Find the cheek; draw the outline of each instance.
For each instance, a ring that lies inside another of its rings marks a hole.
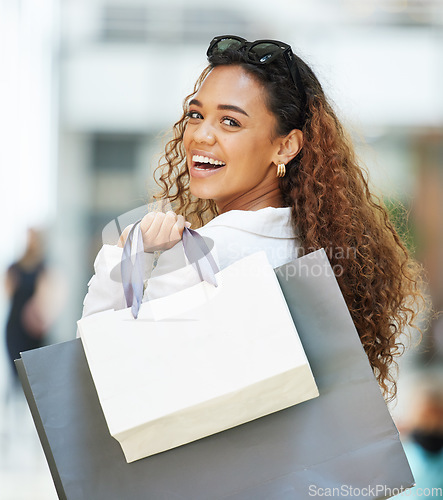
[[[189,143],[190,133],[188,129],[188,127],[186,127],[184,131],[183,138],[183,145],[184,145],[186,149],[186,147]]]
[[[247,163],[253,164],[256,169],[260,165],[265,165],[269,164],[269,159],[271,156],[271,149],[265,140],[257,137],[258,138],[253,138],[253,140],[242,143],[237,147],[237,151],[238,157]]]
[[[222,149],[225,153],[230,162],[240,163],[249,157],[253,149],[250,144],[248,140],[245,140],[239,136],[237,137],[220,137],[218,141]]]

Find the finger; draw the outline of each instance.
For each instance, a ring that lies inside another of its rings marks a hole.
[[[157,239],[160,228],[165,215],[164,213],[156,212],[153,217],[148,219],[148,224],[150,220],[151,221],[149,226],[146,231],[142,234],[143,238],[144,252],[150,252],[155,251],[157,243]]]
[[[182,214],[177,217],[177,221],[174,225],[174,231],[178,231],[178,233],[181,239],[183,232],[184,227],[185,229],[185,219]]]
[[[155,239],[157,236],[159,232],[166,214],[159,212],[158,212],[154,214],[154,217],[150,226],[146,232],[146,237],[147,235],[149,239]]]
[[[181,215],[180,214],[177,218],[176,224],[175,225],[181,237],[182,234],[186,223],[185,218]]]
[[[156,212],[149,212],[149,213],[145,215],[142,219],[140,223],[140,228],[143,234],[144,233],[150,228],[150,227],[155,217]]]
[[[187,221],[185,223],[185,227],[190,228],[191,226],[191,222]]]
[[[182,237],[183,232],[185,225],[185,220],[183,216],[179,215],[176,222],[171,229],[170,237],[170,241],[174,243],[174,244],[178,242]]]
[[[169,242],[170,238],[171,231],[177,220],[177,216],[174,212],[170,211],[166,213],[157,237],[159,242]]]

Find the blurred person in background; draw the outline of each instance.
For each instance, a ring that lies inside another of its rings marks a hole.
[[[6,271],[5,286],[7,295],[10,300],[10,306],[6,326],[6,345],[13,381],[17,382],[17,374],[13,360],[20,358],[20,352],[42,347],[45,343],[48,332],[55,319],[56,313],[59,311],[63,294],[59,279],[48,268],[45,258],[42,232],[34,228],[29,228],[27,232],[27,241],[24,253],[19,260],[11,265]]]
[[[435,488],[433,496],[443,497],[443,367],[417,373],[409,386],[405,412],[399,422],[399,429],[404,440],[404,446],[416,483],[416,487],[406,494],[399,496],[416,497],[423,497],[427,488]]]
[[[443,367],[443,228],[443,154],[440,137],[430,134],[418,150],[418,155],[420,159],[420,168],[418,173],[416,189],[412,210],[414,223],[414,228],[417,245],[417,256],[423,263],[426,269],[428,278],[429,294],[436,314],[431,317],[429,326],[424,334],[420,347],[416,350],[415,357],[416,364],[428,367],[432,365]]]

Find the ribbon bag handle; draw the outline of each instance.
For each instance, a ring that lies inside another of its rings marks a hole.
[[[127,307],[131,307],[132,316],[136,319],[142,302],[143,294],[144,261],[143,257],[144,253],[143,240],[140,227],[141,218],[133,226],[129,232],[123,250],[121,264],[121,273],[123,286]],[[205,281],[217,287],[217,281],[215,275],[219,269],[203,237],[194,230],[185,227],[183,233],[182,238],[183,246],[186,257],[198,272],[201,281]]]

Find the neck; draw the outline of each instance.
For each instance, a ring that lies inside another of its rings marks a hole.
[[[233,210],[254,211],[268,207],[283,207],[283,201],[281,192],[277,184],[274,182],[272,186],[261,186],[239,196],[232,200],[225,202],[218,202],[216,201],[219,214]]]
[[[42,260],[41,256],[37,251],[36,253],[32,252],[27,252],[19,261],[20,265],[24,268],[27,269],[32,269],[36,267]]]

